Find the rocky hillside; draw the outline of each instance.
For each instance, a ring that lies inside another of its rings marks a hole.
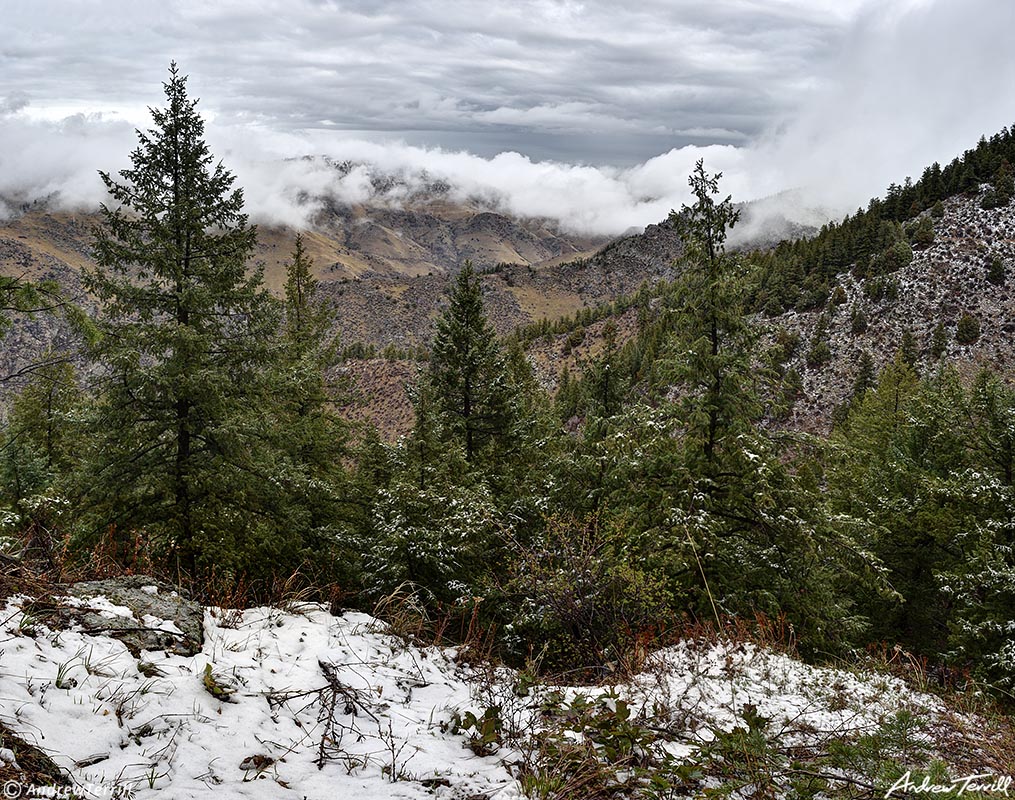
[[[25,220],[24,225],[16,228],[0,227],[0,275],[35,281],[52,281],[59,285],[67,296],[81,300],[80,268],[89,262],[85,241],[89,228],[83,221],[77,220],[65,224],[45,215],[39,215]],[[7,392],[21,384],[20,373],[50,348],[57,351],[74,351],[77,347],[76,336],[58,317],[40,315],[33,317],[18,317],[0,342],[0,403]]]
[[[498,325],[503,331],[543,316],[558,316],[581,307],[584,295],[569,288],[584,283],[571,277],[566,287],[555,291],[551,274],[542,267],[590,255],[605,239],[566,234],[545,221],[508,218],[477,203],[454,204],[436,197],[418,198],[404,205],[358,206],[327,205],[306,236],[306,248],[324,292],[334,299],[338,313],[338,331],[344,341],[404,345],[429,341],[432,319],[443,302],[450,276],[469,258],[480,269],[492,269],[505,262],[513,263],[501,279],[491,275],[489,285]],[[55,281],[74,299],[87,306],[90,300],[81,293],[80,272],[91,263],[91,242],[98,215],[53,210],[44,203],[7,204],[16,215],[0,222],[0,275]],[[51,346],[63,347],[74,337],[53,316],[19,320],[7,338],[0,359],[0,377],[13,375]],[[251,267],[264,266],[266,285],[281,294],[296,232],[291,229],[261,226]]]
[[[553,320],[633,294],[644,283],[652,284],[675,277],[674,261],[681,254],[681,241],[669,222],[648,226],[643,233],[621,238],[587,258],[548,262],[540,265],[501,264],[483,276],[486,311],[501,335],[540,319]],[[344,339],[406,348],[430,342],[435,318],[446,303],[450,290],[450,276],[433,274],[416,278],[406,283],[382,279],[338,281],[325,287],[341,311],[339,326]],[[351,418],[365,420],[378,427],[385,438],[393,439],[411,429],[413,414],[404,386],[416,377],[417,365],[403,360],[376,358],[348,362],[340,368],[352,390],[343,411]],[[601,348],[601,321],[579,337],[567,335],[540,337],[528,351],[540,381],[552,390],[564,366],[579,372]],[[627,312],[620,324],[620,341],[635,334],[636,312]]]
[[[652,225],[643,233],[601,246],[603,239],[568,235],[544,221],[514,219],[475,205],[459,205],[432,198],[407,206],[357,207],[328,204],[304,239],[323,293],[332,299],[337,311],[337,332],[345,344],[360,343],[382,349],[390,344],[402,349],[430,342],[434,320],[446,302],[451,279],[464,260],[471,260],[484,274],[487,308],[495,326],[502,333],[540,319],[555,319],[635,291],[644,282],[670,276],[672,261],[679,252],[679,241],[668,224]],[[76,301],[89,305],[81,290],[80,271],[90,263],[90,243],[98,215],[52,211],[43,204],[22,205],[17,216],[0,223],[0,274],[60,283]],[[53,317],[19,320],[0,355],[0,376],[13,375],[51,346],[66,347],[74,336]],[[261,226],[252,266],[263,265],[268,287],[280,294],[295,235],[294,230]],[[389,384],[387,363],[374,362],[381,371],[375,380],[369,364],[355,366],[359,395],[372,395],[378,384]],[[393,416],[405,417],[401,405]],[[15,379],[0,390],[18,386]]]
[[[781,423],[798,430],[825,432],[830,428],[833,410],[851,395],[864,352],[870,355],[876,372],[893,359],[908,330],[914,339],[918,370],[926,372],[947,361],[969,377],[982,366],[1004,367],[1015,362],[1015,203],[988,211],[980,206],[981,196],[958,195],[944,202],[944,217],[931,219],[935,233],[933,244],[914,250],[912,262],[891,275],[860,279],[850,270],[837,277],[843,293],[825,308],[807,312],[790,311],[772,318],[759,316],[756,321],[766,333],[765,343],[771,344],[778,332],[798,337],[798,343],[785,368],[799,371],[804,386],[789,419]],[[601,349],[604,319],[571,332],[537,337],[529,347],[529,354],[545,386],[554,389],[557,376],[565,366],[574,373],[595,358]],[[631,308],[614,319],[619,343],[636,335],[637,312]],[[957,336],[959,320],[967,313],[980,325],[975,341],[962,343]],[[808,355],[816,339],[826,341],[830,352],[824,363],[809,363]],[[990,282],[990,261],[1000,262],[1003,277],[1000,283]],[[942,326],[943,352],[935,355],[935,330]],[[858,312],[867,321],[865,330],[852,321]],[[637,245],[638,238],[615,244],[616,249]],[[815,334],[826,319],[828,324],[826,334]]]
[[[459,205],[441,201],[430,201],[414,206],[345,206],[329,203],[313,220],[306,244],[308,252],[314,259],[320,281],[327,282],[370,275],[408,278],[421,275],[454,272],[467,259],[483,270],[504,262],[532,265],[563,258],[575,258],[593,252],[608,240],[603,237],[570,235],[545,220],[511,218],[474,204]],[[89,263],[92,230],[99,220],[97,214],[65,212],[48,208],[45,203],[25,204],[14,217],[0,221],[0,267],[6,275],[27,267],[29,274],[43,273],[54,263],[76,272]],[[294,230],[261,225],[258,246],[251,263],[264,265],[268,285],[277,291],[284,282],[284,266],[291,254]]]
[[[680,239],[668,223],[646,227],[645,232],[614,241],[589,257],[559,258],[537,264],[503,263],[488,267],[483,279],[487,312],[496,329],[504,335],[519,326],[544,319],[555,319],[632,294],[646,281],[653,283],[673,275],[673,262],[680,252]],[[447,302],[452,276],[447,272],[434,272],[406,280],[388,275],[366,274],[354,279],[345,278],[323,285],[340,313],[339,330],[345,342],[359,341],[380,346],[392,344],[402,347],[431,341],[434,319]]]
[[[488,313],[501,334],[540,319],[554,319],[634,293],[642,283],[673,278],[672,262],[680,253],[680,239],[668,221],[648,226],[644,231],[615,240],[566,233],[548,220],[512,218],[479,201],[450,202],[447,187],[435,183],[424,191],[372,205],[345,205],[328,201],[305,236],[307,253],[314,260],[315,274],[338,311],[338,332],[344,342],[404,348],[430,342],[433,320],[445,303],[451,277],[467,259],[483,272]],[[90,243],[98,215],[57,211],[43,203],[10,203],[17,215],[0,223],[0,274],[53,279],[80,295],[79,271],[90,263]],[[261,225],[251,266],[264,266],[266,285],[281,294],[295,234],[291,229]],[[788,224],[774,200],[745,206],[741,243],[768,242],[774,234],[810,230]],[[48,320],[36,320],[8,342],[7,374],[22,352],[37,352],[56,334]],[[373,186],[382,200],[391,194],[392,186]]]
[[[892,360],[908,330],[915,339],[918,370],[929,371],[945,360],[969,375],[982,366],[1008,367],[1015,362],[1015,203],[992,210],[981,209],[978,197],[957,196],[944,203],[945,213],[942,219],[932,219],[936,238],[928,247],[915,249],[912,263],[887,277],[884,292],[876,279],[858,279],[849,272],[839,276],[846,300],[830,312],[827,340],[832,356],[823,366],[808,366],[807,355],[823,312],[787,313],[770,321],[772,329],[780,328],[800,335],[800,343],[789,364],[803,376],[804,391],[793,412],[792,425],[803,429],[821,431],[829,427],[831,410],[850,395],[864,351],[870,354],[877,370]],[[956,337],[959,320],[968,313],[980,326],[976,340],[965,344]],[[991,258],[1000,260],[1004,276],[1000,285],[988,280],[988,266]],[[933,352],[935,329],[940,323],[945,331],[944,351],[939,358]],[[862,311],[867,320],[867,330],[854,332],[852,309]]]

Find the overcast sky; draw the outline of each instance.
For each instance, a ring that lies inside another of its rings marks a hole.
[[[495,196],[508,211],[556,217],[569,226],[612,233],[659,220],[686,197],[686,175],[697,156],[727,173],[727,187],[740,200],[800,187],[810,202],[841,212],[935,160],[948,161],[985,134],[1015,122],[1015,4],[1009,0],[641,0],[626,11],[615,1],[534,0],[495,3],[460,0],[237,0],[233,1],[4,0],[5,32],[0,48],[0,193],[59,193],[66,203],[90,203],[101,196],[95,170],[122,166],[136,126],[146,126],[146,105],[159,104],[168,61],[177,59],[206,119],[208,139],[247,187],[248,204],[257,217],[299,223],[307,214],[295,200],[302,191],[362,200],[369,192],[365,168],[340,181],[321,164],[279,164],[278,159],[312,153],[361,160],[411,176],[423,170],[450,179],[462,192]]]

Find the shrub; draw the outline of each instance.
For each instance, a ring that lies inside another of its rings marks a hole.
[[[913,244],[921,248],[925,248],[933,244],[935,238],[935,234],[932,222],[930,217],[924,215],[920,220],[915,229],[913,237]]]
[[[816,369],[821,368],[831,360],[831,350],[829,344],[825,341],[819,341],[814,343],[808,352],[807,357],[807,364],[809,368]]]
[[[449,486],[440,482],[422,489],[405,479],[380,492],[373,510],[373,535],[364,555],[364,568],[367,592],[374,600],[383,597],[405,585],[421,586],[430,602],[453,604],[464,599],[483,595],[486,584],[486,561],[491,558],[496,512],[486,487]]]
[[[883,300],[891,302],[897,300],[899,288],[897,280],[882,275],[870,278],[865,282],[864,291],[867,298],[873,302],[879,302]]]
[[[966,345],[974,343],[980,338],[980,323],[978,319],[967,312],[959,320],[956,333],[956,340],[959,344]]]
[[[542,704],[541,713],[546,723],[534,738],[535,750],[528,762],[522,765],[520,780],[523,794],[532,800],[586,800],[590,798],[633,797],[676,797],[678,788],[685,788],[685,776],[692,770],[680,770],[669,756],[658,735],[635,717],[629,704],[612,690],[594,698],[580,693],[568,701],[561,692],[552,692]],[[656,789],[664,791],[666,795],[655,793]]]
[[[988,282],[996,286],[1004,285],[1005,281],[1005,271],[1003,262],[1000,256],[994,254],[987,258],[987,278]]]
[[[769,353],[771,361],[774,365],[781,365],[787,362],[793,355],[799,347],[800,339],[799,333],[794,331],[789,331],[780,327],[776,332],[774,345],[770,348]]]
[[[518,598],[509,637],[543,652],[543,667],[551,670],[596,668],[609,661],[628,662],[632,654],[643,650],[643,641],[666,624],[670,616],[670,596],[661,575],[646,573],[633,564],[624,534],[614,526],[602,526],[595,517],[584,520],[550,518],[543,536],[531,546],[517,545],[508,592]]]
[[[907,242],[899,240],[895,242],[872,259],[869,269],[869,274],[884,274],[894,272],[908,265],[912,261],[913,253],[911,246]],[[931,227],[931,237],[934,231]]]
[[[981,207],[986,210],[989,210],[997,208],[1005,204],[995,190],[988,190],[983,197],[981,201]]]

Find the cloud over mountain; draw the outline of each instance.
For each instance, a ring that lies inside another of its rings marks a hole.
[[[478,196],[513,214],[554,218],[570,229],[613,234],[659,220],[687,199],[686,177],[697,157],[726,175],[725,189],[744,200],[799,186],[813,203],[842,213],[934,160],[948,160],[986,133],[1008,124],[1015,101],[1015,64],[1005,40],[1015,25],[1015,5],[988,1],[898,0],[891,2],[711,2],[649,0],[627,11],[607,2],[531,2],[494,6],[439,0],[411,4],[384,2],[184,2],[168,7],[86,0],[53,14],[46,3],[15,6],[10,13],[11,40],[1,56],[9,93],[0,100],[0,193],[15,198],[57,194],[65,205],[90,205],[102,198],[96,170],[124,167],[135,124],[145,126],[145,103],[159,103],[158,85],[171,58],[179,59],[206,116],[210,143],[244,185],[249,208],[257,219],[302,225],[321,198],[399,202],[398,190],[377,199],[370,172],[396,173],[406,187],[444,179],[458,196]],[[299,159],[308,153],[365,165],[341,174],[324,159]]]

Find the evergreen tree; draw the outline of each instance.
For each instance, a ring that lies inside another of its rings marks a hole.
[[[935,241],[935,233],[932,220],[930,216],[923,216],[913,231],[913,243],[920,248],[925,248],[930,246]]]
[[[997,286],[1005,285],[1005,270],[1002,258],[996,254],[991,254],[987,260],[987,279],[990,284]]]
[[[284,321],[276,361],[283,390],[279,399],[285,405],[281,410],[291,418],[285,434],[291,443],[297,439],[302,440],[295,452],[303,454],[303,458],[325,463],[341,457],[334,448],[342,438],[338,421],[330,411],[337,386],[326,379],[326,371],[338,359],[339,343],[333,332],[335,325],[335,310],[328,301],[318,296],[318,284],[311,271],[314,262],[306,256],[302,234],[297,234],[291,261],[286,266],[286,278],[284,305]],[[323,446],[331,451],[314,455],[313,448]],[[310,427],[302,435],[293,425]]]
[[[787,463],[791,460],[759,426],[762,407],[754,347],[757,337],[746,311],[747,285],[740,262],[724,252],[725,232],[738,219],[730,198],[716,203],[719,176],[708,176],[700,161],[689,181],[697,202],[674,219],[685,237],[684,275],[676,284],[670,371],[678,398],[671,406],[675,435],[660,435],[658,421],[649,419],[638,441],[626,430],[610,444],[607,481],[626,469],[631,476],[623,497],[615,492],[611,504],[627,503],[627,518],[658,529],[662,536],[646,561],[668,560],[667,569],[687,593],[695,614],[786,614],[799,631],[807,631],[812,643],[831,643],[830,620],[836,620],[839,642],[857,632],[864,623],[851,614],[847,587],[873,566],[854,539],[851,527],[862,524],[845,516],[830,517],[817,488],[803,481]]]
[[[803,397],[804,393],[804,385],[802,377],[798,371],[794,368],[790,368],[786,373],[783,379],[783,396],[788,412],[799,398]]]
[[[806,357],[807,367],[814,369],[821,368],[831,360],[832,353],[828,342],[830,321],[828,315],[823,313],[818,317],[812,337],[811,344]]]
[[[42,561],[43,568],[50,569],[56,566],[55,554],[63,547],[64,520],[69,510],[62,483],[70,471],[80,446],[75,416],[81,400],[80,389],[70,362],[47,355],[35,370],[30,381],[12,402],[4,429],[0,435],[0,540],[7,534],[14,539],[26,560]]]
[[[869,325],[867,317],[862,308],[858,305],[854,305],[851,314],[851,333],[855,336],[866,332]]]
[[[35,368],[29,382],[13,401],[7,422],[5,441],[15,450],[24,449],[34,451],[51,479],[70,470],[79,443],[75,437],[74,413],[81,400],[81,393],[74,367],[67,359],[55,357],[50,351]]]
[[[977,317],[965,312],[958,322],[956,332],[956,342],[963,345],[969,345],[974,343],[980,338],[980,323]]]
[[[597,415],[603,417],[609,417],[620,411],[622,403],[622,395],[621,378],[618,367],[617,326],[613,319],[609,319],[603,329],[604,347],[592,370],[591,399]]]
[[[862,353],[856,377],[853,384],[851,397],[855,401],[862,401],[866,391],[876,385],[876,371],[874,365],[873,360],[869,351],[865,350]]]
[[[726,233],[738,222],[739,214],[729,197],[718,203],[714,200],[721,174],[707,175],[700,159],[689,180],[696,201],[693,207],[684,206],[680,214],[671,213],[671,220],[681,234],[685,247],[683,276],[675,286],[674,331],[678,356],[672,361],[674,382],[683,389],[680,408],[687,427],[686,442],[699,451],[704,472],[710,472],[719,460],[720,453],[760,415],[761,406],[754,388],[750,359],[757,337],[746,316],[746,295],[742,265],[725,252]]]
[[[565,423],[577,414],[580,398],[580,380],[572,379],[569,367],[565,364],[559,377],[557,393],[554,398],[554,407],[559,420]]]
[[[970,443],[977,455],[976,462],[987,466],[994,477],[1004,486],[1010,489],[1015,483],[1015,393],[996,376],[985,370],[978,374],[971,391],[971,413],[974,423],[974,434]]]
[[[1011,548],[1013,394],[994,377],[982,373],[968,394],[957,371],[946,366],[920,383],[912,369],[899,356],[883,371],[877,388],[867,392],[862,403],[853,406],[847,425],[837,431],[845,438],[834,450],[840,455],[826,470],[829,494],[840,509],[869,518],[873,534],[866,542],[882,560],[903,604],[884,597],[860,598],[875,624],[875,634],[934,656],[944,655],[947,641],[955,648],[948,657],[1010,687],[1015,671],[1003,626],[1012,617],[1014,565]]]
[[[910,328],[906,327],[903,331],[900,341],[899,349],[903,360],[906,364],[915,369],[919,358],[918,347],[915,337]]]
[[[467,461],[471,463],[487,451],[508,446],[508,434],[511,428],[511,399],[504,361],[495,333],[485,314],[479,276],[467,260],[457,277],[448,307],[438,321],[427,376],[437,403],[444,435],[453,437],[461,444]]]
[[[947,327],[944,324],[939,322],[935,327],[932,335],[931,354],[935,359],[939,359],[947,351],[948,337]]]
[[[301,358],[312,352],[320,353],[314,360],[324,364],[333,359],[337,350],[337,343],[331,335],[335,322],[335,311],[329,303],[318,296],[318,282],[312,275],[313,260],[307,256],[302,233],[297,233],[291,259],[286,266],[285,303],[285,322],[284,326],[286,342],[294,357]]]
[[[1015,174],[1013,174],[1012,166],[1007,159],[1003,159],[1001,164],[996,173],[993,181],[994,191],[997,196],[999,205],[1006,205],[1015,193]]]
[[[307,560],[318,563],[329,554],[337,553],[338,532],[350,510],[344,487],[346,476],[342,465],[348,455],[348,427],[334,411],[341,387],[326,375],[339,356],[339,341],[333,333],[336,312],[330,302],[318,295],[318,284],[312,273],[313,262],[306,253],[302,234],[297,234],[291,260],[286,265],[284,320],[272,362],[275,372],[276,399],[272,411],[272,434],[275,448],[283,458],[284,469],[279,471],[282,484],[290,496],[290,525],[302,535]]]
[[[0,340],[6,334],[12,323],[12,314],[20,315],[25,314],[30,315],[59,308],[64,305],[58,286],[52,281],[33,282],[14,276],[0,275]]]
[[[115,206],[102,206],[102,223],[95,232],[95,269],[85,273],[85,285],[102,302],[101,337],[93,352],[104,372],[92,420],[93,446],[81,474],[91,532],[115,528],[147,532],[182,571],[236,568],[255,529],[270,537],[275,510],[280,507],[270,454],[266,454],[263,411],[273,402],[265,364],[270,362],[270,341],[280,322],[259,274],[247,275],[247,261],[255,245],[255,232],[243,212],[243,194],[221,162],[216,164],[203,138],[204,123],[186,92],[186,79],[173,63],[165,89],[167,107],[150,109],[155,127],[137,134],[138,145],[118,179],[99,173]]]

